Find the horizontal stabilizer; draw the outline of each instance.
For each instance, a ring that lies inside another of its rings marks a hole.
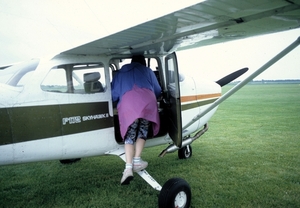
[[[215,82],[218,84],[222,87],[234,80],[242,75],[249,70],[247,69],[249,68],[243,68],[241,69],[236,71],[224,77],[217,81]]]

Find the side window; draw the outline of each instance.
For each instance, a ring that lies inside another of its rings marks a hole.
[[[67,86],[66,73],[65,69],[63,68],[54,68],[48,73],[47,77],[44,80],[41,85],[41,89],[45,91],[52,92],[57,92],[66,93],[68,88]]]
[[[105,75],[103,64],[95,63],[97,64],[82,64],[62,65],[51,69],[47,76],[44,80],[41,85],[42,90],[50,92],[70,93],[77,94],[98,93],[105,92],[106,88]]]
[[[94,93],[105,92],[106,88],[105,76],[104,67],[88,68],[78,68],[77,70],[75,66],[72,74],[74,90],[74,93]]]

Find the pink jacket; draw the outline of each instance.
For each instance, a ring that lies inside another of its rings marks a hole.
[[[124,138],[128,128],[135,120],[139,118],[143,118],[147,120],[152,122],[153,132],[154,135],[158,134],[160,123],[158,111],[158,108],[155,94],[151,90],[144,88],[140,88],[135,85],[131,90],[126,92],[122,97],[122,99],[117,107],[118,109],[120,128],[122,138]]]

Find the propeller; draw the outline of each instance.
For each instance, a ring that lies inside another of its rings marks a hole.
[[[249,70],[247,69],[249,68],[243,68],[241,69],[236,71],[224,77],[217,81],[215,82],[218,84],[222,87],[234,80],[242,75]]]

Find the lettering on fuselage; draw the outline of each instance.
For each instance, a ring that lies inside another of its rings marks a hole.
[[[107,113],[103,114],[100,114],[87,116],[83,116],[82,119],[83,121],[92,120],[100,119],[104,118],[108,118],[109,116],[109,114]]]
[[[78,116],[68,117],[62,118],[62,123],[63,125],[70,124],[75,124],[80,123],[86,121],[96,120],[110,117],[108,113],[103,113],[105,114],[100,114],[84,116],[80,117],[82,116]]]
[[[66,125],[68,122],[70,124],[81,123],[81,117],[79,116],[75,116],[71,117],[63,118],[62,121],[63,125]]]

